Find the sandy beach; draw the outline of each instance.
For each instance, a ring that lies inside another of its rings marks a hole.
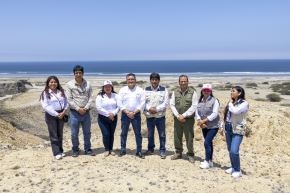
[[[199,127],[194,128],[195,136],[194,140],[195,160],[194,164],[188,162],[185,157],[186,147],[184,142],[185,149],[183,159],[174,161],[170,160],[170,155],[174,154],[173,135],[173,116],[168,106],[166,116],[166,138],[167,158],[163,161],[158,154],[159,142],[157,132],[155,142],[157,148],[154,155],[147,156],[143,161],[135,156],[135,140],[133,130],[129,132],[127,143],[127,155],[123,157],[114,156],[104,157],[103,152],[102,136],[96,120],[95,106],[91,109],[92,121],[92,135],[91,139],[93,150],[97,155],[93,157],[81,154],[77,159],[70,156],[71,152],[70,128],[66,123],[64,131],[64,149],[67,156],[60,160],[55,160],[52,155],[47,128],[44,119],[44,114],[39,102],[39,96],[47,77],[2,77],[1,80],[25,79],[33,85],[24,93],[2,97],[0,103],[0,192],[83,192],[87,193],[94,192],[173,192],[240,192],[267,193],[290,192],[290,95],[282,95],[282,102],[272,102],[260,99],[266,99],[266,95],[272,93],[271,85],[289,81],[289,76],[244,76],[234,77],[229,76],[225,77],[189,77],[189,83],[200,93],[200,83],[211,83],[214,88],[214,94],[221,102],[221,112],[229,99],[230,89],[224,89],[225,84],[240,85],[244,87],[246,92],[246,98],[251,106],[248,115],[248,126],[251,132],[248,137],[244,138],[240,151],[243,176],[238,179],[234,179],[223,171],[229,166],[229,157],[226,146],[225,137],[219,133],[214,140],[214,167],[207,170],[200,169],[199,164],[204,158],[203,138]],[[100,89],[103,81],[109,78],[104,76],[92,77],[84,77],[93,84],[94,98]],[[170,90],[178,85],[178,76],[161,76],[161,84],[166,86]],[[143,152],[147,149],[146,117],[142,116]],[[117,155],[119,153],[120,143],[120,120],[118,124],[115,135],[114,148]],[[119,84],[114,87],[117,92],[122,86],[121,81],[125,81],[125,77],[115,76],[110,76],[109,79]],[[149,86],[149,76],[137,76],[137,81],[143,80],[141,87]],[[59,77],[63,87],[72,77]],[[80,149],[84,147],[81,133],[80,138]],[[257,83],[256,87],[248,88],[249,83]]]

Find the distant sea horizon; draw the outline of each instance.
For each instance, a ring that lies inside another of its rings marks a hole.
[[[86,76],[109,76],[124,75],[130,72],[132,72],[138,75],[148,75],[152,72],[156,72],[166,76],[185,74],[192,76],[275,76],[279,75],[290,76],[290,59],[257,59],[253,60],[163,60],[141,61],[71,61],[54,61],[48,62],[44,61],[34,62],[0,62],[0,77],[11,76],[46,76],[50,75],[67,76],[73,75],[72,69],[75,65],[79,64],[84,67]]]

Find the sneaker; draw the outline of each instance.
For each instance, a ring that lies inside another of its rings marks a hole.
[[[105,151],[103,155],[105,156],[103,157],[108,157],[110,155],[110,151]]]
[[[56,160],[60,160],[62,158],[61,154],[59,154],[55,156],[55,158]]]
[[[242,172],[240,171],[238,172],[232,172],[232,177],[237,178],[242,177]]]
[[[145,155],[149,155],[147,156],[152,155],[154,154],[154,151],[150,150],[147,150],[145,153]]]
[[[78,157],[79,155],[79,151],[73,151],[72,153],[72,157]]]
[[[188,159],[190,163],[194,163],[195,162],[194,157],[195,156],[188,156]]]
[[[166,155],[165,152],[161,152],[160,155],[161,159],[166,159]]]
[[[232,174],[233,172],[233,168],[231,168],[233,167],[229,168],[226,170],[224,171],[228,174]]]
[[[95,156],[95,153],[90,149],[86,151],[85,152],[86,155]]]
[[[121,157],[125,155],[126,155],[126,151],[122,150],[124,151],[120,151],[119,157]]]
[[[65,157],[67,155],[65,153],[61,153],[61,157]]]
[[[141,152],[137,152],[136,155],[138,157],[142,159],[145,159],[145,157]]]
[[[208,161],[204,160],[203,163],[202,161],[199,167],[202,169],[209,169],[210,167],[210,165]]]
[[[182,157],[182,155],[178,153],[175,153],[175,154],[171,156],[171,160],[175,160],[183,158]]]
[[[210,167],[211,169],[213,166],[213,162],[211,161],[208,162]]]
[[[116,155],[114,151],[113,153],[112,149],[109,153],[111,154],[109,155],[115,156]]]

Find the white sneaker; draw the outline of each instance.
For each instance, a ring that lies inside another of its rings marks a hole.
[[[62,155],[60,154],[56,155],[55,158],[56,160],[60,160],[62,157]]]
[[[203,163],[202,161],[199,167],[202,169],[209,169],[210,167],[210,165],[208,161],[204,160]]]
[[[61,153],[61,156],[62,158],[66,156],[66,154],[65,153]]]
[[[204,161],[200,163],[200,168],[205,169],[212,168],[213,166],[213,162],[212,161],[208,161],[204,160]]]
[[[242,172],[240,171],[238,172],[234,172],[232,173],[232,177],[237,178],[242,177]]]
[[[212,168],[213,166],[213,162],[211,161],[209,161],[209,167]]]
[[[233,167],[229,168],[226,170],[224,171],[228,174],[232,174],[233,172],[233,168],[231,168]]]

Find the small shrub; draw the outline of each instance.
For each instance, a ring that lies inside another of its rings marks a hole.
[[[290,86],[290,82],[283,82],[282,85],[286,86]]]
[[[122,81],[119,83],[123,85],[127,84],[127,81]]]
[[[254,100],[259,101],[267,101],[267,99],[263,98],[257,98]]]
[[[255,83],[247,83],[246,86],[248,88],[253,88],[254,86],[254,88],[259,86]]]
[[[259,92],[255,92],[254,94],[261,94]]]
[[[261,84],[265,84],[268,85],[270,83],[268,82],[264,82]]]
[[[269,94],[266,96],[269,101],[274,102],[279,102],[283,99],[280,97],[281,96],[275,93],[270,93],[272,94]]]
[[[200,84],[197,85],[197,87],[201,87],[200,88],[204,85],[200,83]]]
[[[120,84],[116,81],[112,81],[113,86],[118,86]]]
[[[138,84],[144,84],[148,82],[146,81],[140,80],[135,82]]]
[[[275,92],[277,92],[283,95],[290,95],[290,82],[285,82],[281,84],[274,84],[269,87]]]
[[[280,104],[280,106],[290,107],[290,104],[288,103],[282,103],[284,104]]]

